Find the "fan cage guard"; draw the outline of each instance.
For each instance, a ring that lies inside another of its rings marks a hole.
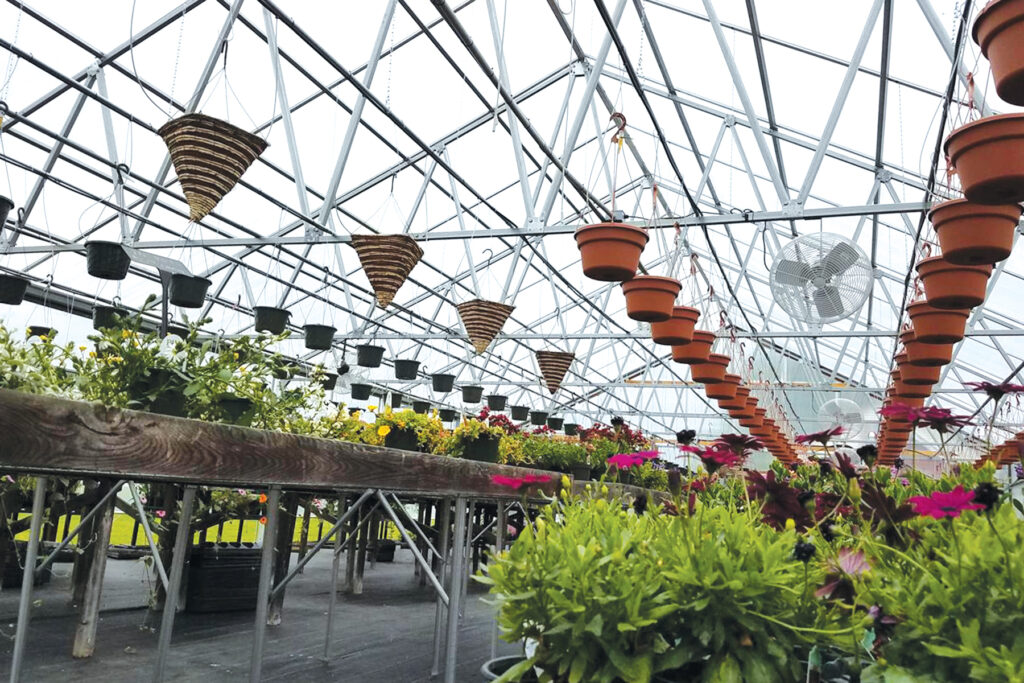
[[[873,275],[868,258],[860,247],[845,237],[831,233],[813,233],[793,240],[782,249],[773,263],[770,274],[770,286],[775,302],[793,318],[806,323],[821,324],[835,322],[856,314],[866,302],[871,290]]]
[[[852,439],[857,438],[865,428],[865,420],[862,407],[854,401],[844,398],[833,398],[825,403],[819,408],[818,415],[821,420],[824,429],[840,426],[844,428],[843,438]]]

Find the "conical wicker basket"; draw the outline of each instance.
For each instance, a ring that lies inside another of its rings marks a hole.
[[[556,393],[559,387],[575,357],[575,353],[555,351],[536,351],[535,355],[543,377],[551,394]]]
[[[167,122],[158,131],[167,146],[180,184],[190,207],[190,221],[198,221],[205,217],[234,186],[242,175],[266,148],[268,143],[261,138],[221,120],[203,114],[191,113]]]
[[[501,303],[479,299],[475,299],[457,305],[457,310],[476,353],[483,353],[501,329],[516,307]]]
[[[398,290],[405,281],[411,271],[423,256],[423,251],[414,239],[405,235],[352,235],[351,244],[358,254],[362,267],[374,290],[377,298],[377,305],[381,308],[386,308],[392,301]]]

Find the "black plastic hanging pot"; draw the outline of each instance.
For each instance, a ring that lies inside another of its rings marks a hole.
[[[355,400],[368,400],[370,397],[372,386],[365,384],[354,383],[350,387],[351,398]]]
[[[586,481],[591,479],[592,473],[590,465],[589,464],[576,462],[570,466],[570,473],[574,480],[579,481]]]
[[[380,367],[385,349],[382,347],[371,345],[359,345],[356,347],[357,353],[357,365],[362,367],[375,368]]]
[[[467,442],[464,447],[463,456],[467,459],[481,462],[494,463],[498,463],[499,451],[500,437],[486,434],[483,434],[477,438]]]
[[[200,308],[203,304],[211,281],[207,278],[178,273],[174,273],[171,277],[169,292],[170,304],[185,308]]]
[[[406,380],[415,380],[419,369],[419,361],[413,360],[394,360],[394,374],[397,379]]]
[[[254,325],[257,332],[264,331],[277,335],[283,333],[286,327],[291,314],[288,310],[276,307],[262,306],[256,306],[254,309]]]
[[[320,383],[326,391],[333,391],[336,386],[338,378],[338,374],[331,372],[326,372],[319,380]]]
[[[544,426],[546,423],[548,417],[548,413],[543,411],[531,411],[529,415],[530,415],[530,420],[532,425],[539,426]]]
[[[482,400],[483,386],[468,385],[461,388],[463,402],[473,404],[478,403]]]
[[[579,424],[575,423],[565,423],[563,427],[564,433],[567,436],[577,436],[579,431]]]
[[[336,328],[328,325],[316,324],[307,324],[303,326],[305,348],[312,350],[326,350],[330,349],[336,332]]]
[[[96,305],[93,309],[92,316],[93,326],[95,330],[114,329],[120,328],[124,326],[123,320],[127,318],[129,314],[127,310],[123,308],[114,306]]]
[[[564,418],[552,417],[547,417],[547,426],[553,430],[559,430],[563,428]]]
[[[428,401],[412,401],[412,408],[415,413],[420,414],[425,414],[429,410],[430,404]]]
[[[362,409],[357,407],[350,407],[349,410],[349,415],[351,416],[355,416],[362,411]]]
[[[443,422],[451,422],[457,419],[457,412],[452,409],[439,409],[439,419]]]
[[[451,374],[436,373],[431,375],[432,389],[436,392],[447,393],[453,390],[455,376]]]
[[[488,408],[493,411],[504,411],[507,404],[507,396],[501,395],[488,395],[486,398]]]
[[[402,394],[398,392],[391,392],[390,402],[391,406],[394,409],[400,408],[402,404],[404,398]]]
[[[119,243],[107,241],[90,241],[85,243],[87,259],[87,272],[94,277],[111,280],[123,280],[126,276],[131,262],[130,258]]]
[[[167,329],[167,335],[175,335],[183,339],[187,338],[189,334],[189,330],[186,326],[178,324],[168,324]]]
[[[529,406],[512,406],[510,409],[511,419],[520,421],[529,419]]]
[[[11,210],[14,208],[14,204],[12,200],[4,196],[0,196],[0,228],[3,227]]]
[[[248,398],[233,396],[224,396],[218,399],[218,405],[224,414],[225,421],[231,424],[239,424],[242,420],[243,416],[254,407],[252,401]]]
[[[41,337],[45,336],[51,340],[57,335],[57,330],[47,325],[33,325],[28,327],[28,337]]]
[[[384,446],[388,448],[410,451],[419,451],[418,439],[416,430],[411,428],[398,428],[394,427],[385,435]]]
[[[526,658],[522,655],[510,655],[489,660],[482,665],[481,672],[484,681],[493,681],[498,679],[503,674],[513,667],[523,662]],[[530,669],[518,679],[522,683],[535,683],[539,680],[534,671]]]
[[[0,274],[0,304],[18,305],[23,301],[29,282],[26,278],[7,274]]]

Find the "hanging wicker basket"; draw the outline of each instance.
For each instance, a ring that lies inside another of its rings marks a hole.
[[[383,309],[389,305],[411,271],[423,256],[423,251],[414,239],[405,235],[352,235],[351,244],[358,254],[362,267],[376,294],[378,306]]]
[[[234,186],[242,175],[266,148],[268,143],[261,138],[221,120],[194,112],[169,121],[158,130],[168,148],[178,179],[190,208],[190,220],[196,222],[205,217]]]
[[[501,303],[479,299],[475,299],[457,305],[458,313],[476,353],[482,354],[500,331],[515,307]]]
[[[552,394],[556,393],[571,364],[575,358],[575,354],[570,352],[550,351],[535,351],[536,358],[547,387]]]

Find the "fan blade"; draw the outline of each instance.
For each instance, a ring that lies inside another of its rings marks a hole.
[[[844,308],[841,296],[837,287],[829,285],[814,291],[814,301],[818,314],[823,318],[830,318],[836,316],[841,316],[844,312]]]
[[[811,278],[811,268],[805,263],[800,261],[786,260],[781,260],[776,267],[776,281],[781,284],[800,287],[804,286]]]
[[[820,266],[827,277],[833,277],[841,274],[857,262],[859,256],[857,250],[846,242],[840,242],[828,253],[821,263]]]

